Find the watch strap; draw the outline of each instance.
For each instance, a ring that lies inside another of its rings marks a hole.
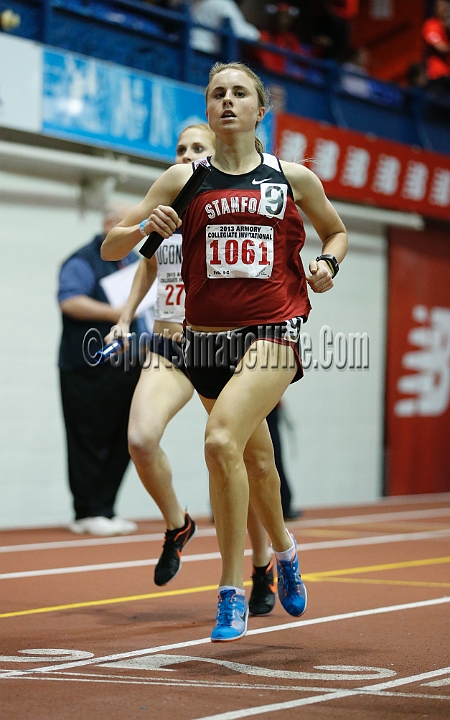
[[[336,276],[339,270],[339,265],[335,257],[335,256],[328,254],[324,254],[317,257],[315,261],[323,260],[327,263],[331,271],[333,279]]]

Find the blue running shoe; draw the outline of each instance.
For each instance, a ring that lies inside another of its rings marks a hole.
[[[218,606],[216,618],[216,624],[212,632],[211,637],[211,642],[232,641],[239,639],[245,635],[247,631],[248,609],[248,604],[245,595],[238,594],[232,589],[220,591],[218,599]]]
[[[278,587],[278,595],[283,608],[291,615],[296,617],[300,616],[305,612],[307,604],[307,593],[306,588],[300,576],[297,551],[297,545],[293,535],[289,533],[294,545],[294,550],[291,560],[287,561],[282,561],[277,558]]]

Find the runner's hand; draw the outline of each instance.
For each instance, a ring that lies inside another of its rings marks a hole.
[[[151,232],[156,231],[161,237],[166,238],[171,237],[175,231],[181,224],[181,220],[175,210],[171,206],[158,205],[153,211],[149,217],[146,225],[146,229],[151,235]]]
[[[322,260],[318,261],[314,260],[309,263],[310,276],[306,276],[306,279],[313,292],[318,293],[322,293],[331,289],[334,285],[331,271],[326,261]]]
[[[115,340],[121,338],[123,343],[123,349],[127,350],[129,346],[129,342],[127,336],[130,331],[130,326],[128,322],[124,322],[119,319],[118,323],[112,326],[110,331],[108,335],[104,338],[105,343],[109,344]]]

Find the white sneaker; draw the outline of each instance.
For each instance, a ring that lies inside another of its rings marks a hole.
[[[136,523],[121,518],[116,516],[110,519],[103,516],[83,518],[75,521],[69,525],[69,529],[73,532],[79,534],[88,534],[100,536],[110,536],[128,534],[136,531],[137,527]]]
[[[118,516],[114,516],[110,521],[116,529],[116,533],[121,535],[130,534],[138,530],[137,524],[133,521],[122,518]]]

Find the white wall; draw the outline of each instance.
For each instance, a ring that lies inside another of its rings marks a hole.
[[[6,203],[0,195],[0,297],[2,342],[0,346],[0,528],[67,523],[71,518],[71,496],[67,488],[64,433],[59,395],[57,360],[61,322],[56,298],[59,264],[75,249],[88,241],[101,230],[101,214],[93,211],[81,214],[72,200],[54,202],[45,192],[46,187],[53,189],[53,185],[40,181],[40,197],[20,194],[20,178],[11,176],[10,187],[16,187],[16,194],[10,193]],[[194,398],[186,409],[171,423],[163,442],[173,463],[174,473],[181,502],[198,513],[208,514],[209,510],[206,469],[203,460],[202,445],[205,413],[198,399]],[[130,466],[121,489],[117,509],[123,515],[136,518],[158,516],[157,507],[142,488],[134,468]],[[23,178],[23,186],[29,188],[30,180]]]
[[[369,337],[369,370],[338,369],[334,366],[328,371],[322,369],[320,363],[317,370],[309,369],[301,381],[290,386],[284,397],[286,412],[294,427],[289,433],[283,425],[284,456],[296,506],[336,504],[369,501],[381,496],[382,490],[384,405],[385,314],[386,274],[387,270],[386,245],[382,228],[373,226],[364,232],[354,229],[348,224],[350,249],[337,277],[332,291],[324,294],[310,294],[313,310],[303,329],[311,335],[314,354],[318,358],[320,328],[327,325],[336,333],[367,332]],[[320,245],[312,229],[308,227],[308,239],[302,255],[305,265],[320,252]]]
[[[57,355],[60,332],[60,318],[56,298],[58,268],[62,260],[101,229],[101,214],[92,211],[81,214],[70,191],[66,200],[51,198],[56,184],[38,180],[39,192],[26,193],[30,178],[10,175],[10,193],[0,192],[0,299],[1,303],[0,390],[0,528],[68,523],[71,518],[71,497],[67,488],[63,426],[58,393]],[[353,247],[337,279],[334,292],[313,297],[314,310],[306,327],[314,339],[323,323],[330,325],[335,332],[368,331],[370,338],[370,371],[309,371],[303,380],[287,390],[285,403],[296,428],[294,444],[285,434],[285,456],[298,505],[346,503],[372,499],[380,495],[382,447],[385,296],[386,258],[381,230],[372,235],[352,233]],[[202,448],[205,413],[196,397],[168,427],[162,443],[173,465],[175,482],[182,504],[198,515],[209,513],[207,477]],[[129,469],[120,493],[117,512],[130,518],[160,517],[156,507],[143,490],[133,467]],[[305,261],[315,257],[320,246],[312,239],[304,254]]]

